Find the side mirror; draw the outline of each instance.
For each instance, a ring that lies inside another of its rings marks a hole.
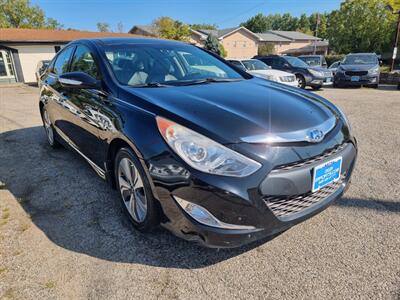
[[[284,63],[283,66],[283,67],[288,68],[289,68],[289,64],[288,63]]]
[[[60,75],[58,79],[62,86],[70,88],[89,89],[98,89],[100,86],[99,81],[94,78],[86,73],[82,72],[71,72]]]
[[[337,66],[340,66],[341,64],[341,62],[339,61]]]

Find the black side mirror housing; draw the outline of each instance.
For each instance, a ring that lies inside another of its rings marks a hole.
[[[70,88],[87,89],[99,89],[100,87],[100,82],[96,79],[86,73],[82,72],[69,72],[59,76],[59,81],[62,86]]]

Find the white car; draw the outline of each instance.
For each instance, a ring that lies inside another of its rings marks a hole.
[[[298,83],[295,75],[290,73],[278,70],[273,69],[260,60],[254,59],[229,59],[228,62],[238,67],[255,76],[295,87],[298,87]]]

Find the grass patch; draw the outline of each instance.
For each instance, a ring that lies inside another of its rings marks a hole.
[[[55,288],[56,287],[56,283],[53,281],[49,281],[45,283],[45,287],[49,289]]]
[[[10,288],[6,290],[6,291],[1,298],[2,299],[14,299],[15,292],[13,288]]]
[[[18,228],[19,233],[20,232],[23,232],[29,229],[30,225],[26,223],[25,224],[21,224]]]
[[[6,211],[3,210],[2,219],[5,220],[9,218],[10,216],[10,214],[8,210]]]

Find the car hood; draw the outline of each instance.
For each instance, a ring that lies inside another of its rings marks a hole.
[[[341,64],[340,67],[342,69],[345,71],[367,71],[373,68],[376,68],[378,65],[371,64],[361,65],[360,64],[356,65],[349,65]]]
[[[257,76],[257,75],[262,76],[269,75],[282,77],[280,76],[293,76],[293,74],[286,72],[278,70],[272,69],[268,69],[270,70],[260,70],[248,71],[249,73],[254,75]]]
[[[141,102],[144,109],[202,133],[222,143],[234,143],[243,142],[245,137],[263,135],[270,133],[279,134],[314,128],[326,121],[334,116],[334,110],[328,101],[316,95],[293,88],[256,78],[236,82],[212,83],[197,85],[150,88],[142,88],[126,87],[127,91],[138,97],[133,104],[137,105]]]

